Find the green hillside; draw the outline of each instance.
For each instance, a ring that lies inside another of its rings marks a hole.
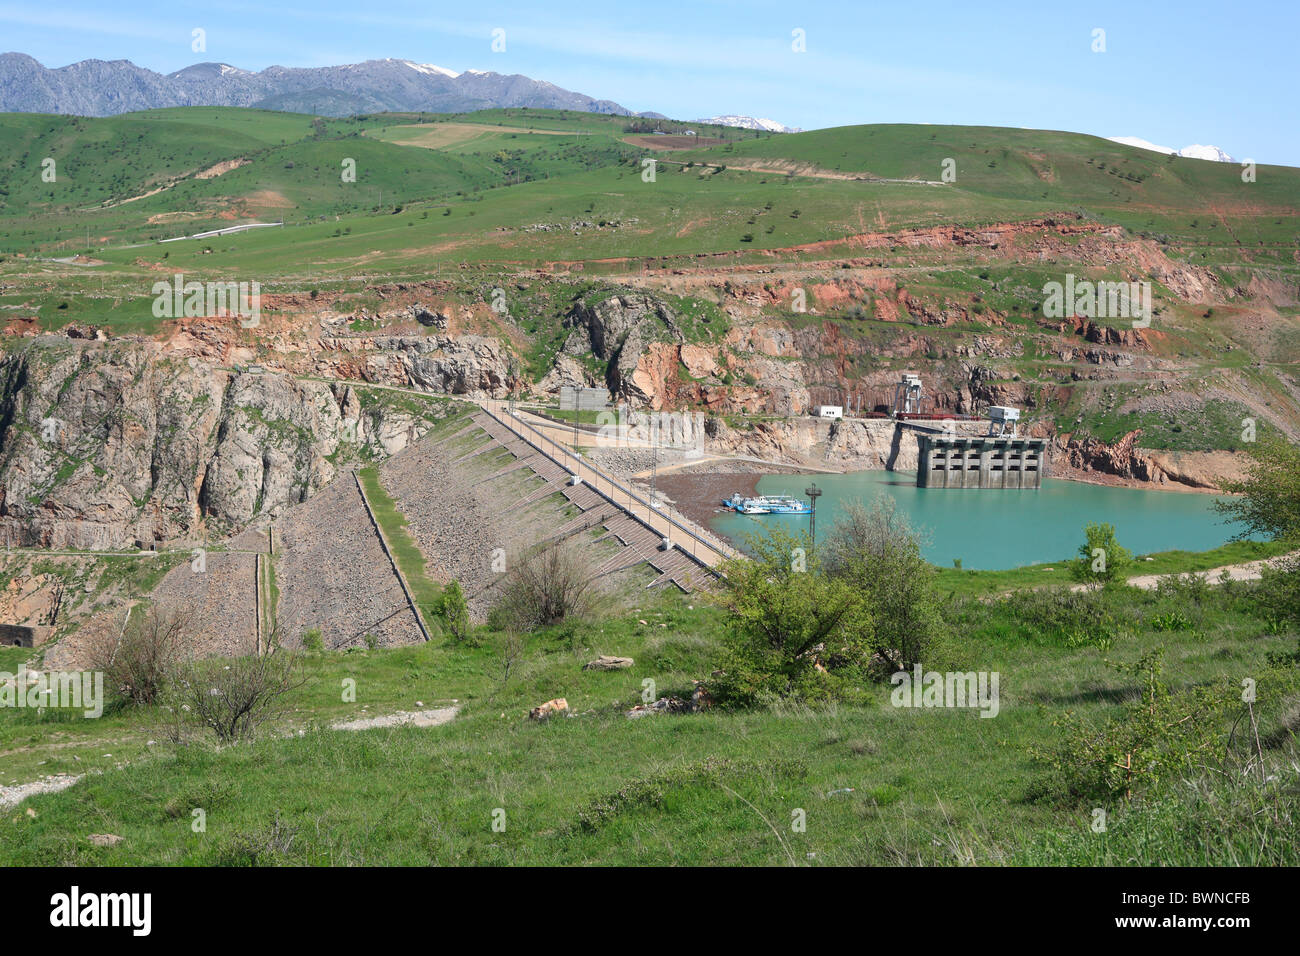
[[[676,139],[631,133],[628,118],[539,110],[494,110],[469,115],[388,114],[332,120],[269,111],[203,107],[168,109],[101,119],[28,115],[0,115],[0,252],[35,254],[106,248],[252,221],[303,223],[334,217],[380,217],[350,226],[356,238],[392,229],[386,215],[415,203],[454,204],[480,198],[473,243],[485,258],[594,258],[701,251],[774,249],[877,229],[946,223],[973,224],[1071,212],[1123,226],[1135,233],[1173,239],[1206,263],[1231,261],[1245,247],[1255,261],[1290,261],[1300,234],[1300,170],[1263,165],[1253,183],[1243,183],[1239,166],[1169,157],[1078,134],[983,127],[857,126],[781,136],[699,126],[691,128],[717,145],[686,150],[653,148]],[[611,234],[571,243],[568,230],[553,230],[534,241],[478,241],[483,226],[500,228],[546,216],[638,220],[635,241]],[[445,221],[403,238],[400,246],[467,241],[460,224]],[[940,181],[946,159],[955,162],[956,182],[926,186],[865,181],[873,179]],[[656,182],[641,182],[642,159],[656,160]],[[56,182],[42,181],[42,159],[56,162]],[[519,195],[485,197],[479,194],[505,185]],[[355,183],[342,177],[346,159],[356,162]],[[344,241],[339,253],[361,255]]]
[[[690,153],[692,159],[753,164],[789,162],[829,172],[876,177],[941,181],[945,159],[955,160],[953,188],[987,197],[1046,202],[1057,207],[1080,207],[1138,231],[1162,233],[1200,243],[1295,244],[1300,233],[1300,168],[1259,165],[1254,182],[1243,182],[1241,165],[1167,156],[1090,136],[1066,132],[987,127],[908,125],[845,127],[758,139]]]

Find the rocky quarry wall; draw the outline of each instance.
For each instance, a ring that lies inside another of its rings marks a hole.
[[[229,370],[206,360],[167,358],[154,343],[81,341],[51,338],[37,340],[0,360],[0,539],[8,546],[89,549],[127,548],[175,538],[195,539],[236,530],[302,502],[338,475],[339,461],[365,453],[382,456],[399,449],[422,430],[415,414],[380,406],[366,410],[350,384],[305,381],[281,374]]]

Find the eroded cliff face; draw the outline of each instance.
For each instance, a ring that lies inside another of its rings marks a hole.
[[[758,421],[745,428],[732,428],[722,419],[710,418],[705,423],[705,453],[744,456],[776,463],[799,464],[850,471],[875,470],[916,471],[919,458],[919,433],[887,419],[824,421],[806,416],[783,421]],[[986,434],[988,424],[981,422],[954,422],[954,434],[964,437]]]
[[[446,336],[384,335],[370,336],[336,335],[322,337],[315,367],[317,372],[339,377],[414,388],[431,392],[473,398],[503,398],[509,394],[512,362],[516,362],[512,354],[499,340],[475,335]]]
[[[570,329],[554,365],[558,378],[573,378],[565,370],[572,370],[578,358],[588,354],[606,364],[606,378],[613,394],[634,407],[665,408],[665,382],[676,378],[681,346],[686,342],[674,311],[667,303],[648,293],[614,294],[595,303],[578,302],[564,319],[564,325]]]
[[[1139,428],[1109,443],[1092,438],[1079,439],[1069,436],[1059,436],[1053,444],[1053,456],[1061,473],[1078,478],[1125,483],[1140,483],[1202,491],[1219,490],[1226,481],[1243,479],[1247,474],[1248,458],[1242,452],[1219,451],[1173,451],[1144,448],[1139,445],[1142,432]]]
[[[231,371],[197,359],[169,359],[151,342],[92,342],[43,337],[0,360],[0,538],[10,545],[84,549],[111,549],[238,530],[258,518],[277,514],[329,482],[346,462],[366,453],[382,455],[402,448],[421,428],[413,415],[381,406],[364,410],[355,390],[347,384],[302,381],[280,374]]]

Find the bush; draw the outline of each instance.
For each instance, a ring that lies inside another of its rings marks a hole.
[[[283,713],[280,704],[284,695],[302,684],[296,677],[294,656],[276,645],[273,638],[268,653],[229,659],[191,660],[180,668],[168,695],[168,702],[174,715],[187,715],[188,719],[212,731],[220,742],[252,739],[261,725]]]
[[[1265,566],[1261,573],[1261,580],[1256,590],[1257,606],[1267,620],[1276,624],[1275,630],[1283,630],[1286,625],[1300,622],[1300,561],[1294,558],[1288,558],[1281,561],[1274,567]]]
[[[442,595],[442,612],[453,640],[458,643],[464,642],[469,635],[471,626],[468,611],[468,605],[462,589],[458,581],[453,580],[444,589]]]
[[[1104,586],[1125,582],[1125,572],[1132,563],[1132,553],[1118,543],[1113,526],[1108,523],[1089,523],[1084,527],[1086,542],[1079,547],[1079,557],[1069,565],[1074,579],[1090,584]]]
[[[89,662],[91,669],[104,672],[106,686],[110,693],[142,706],[153,705],[163,692],[190,634],[189,618],[184,612],[164,610],[154,606],[138,614],[134,607],[128,612],[131,616],[120,634],[107,636],[90,647]]]
[[[1065,730],[1065,740],[1055,751],[1032,750],[1032,755],[1047,766],[1053,779],[1047,790],[1059,798],[1108,802],[1129,798],[1155,790],[1160,785],[1188,777],[1200,777],[1210,763],[1221,756],[1224,736],[1223,716],[1233,701],[1233,688],[1200,686],[1182,693],[1173,694],[1161,678],[1163,649],[1159,648],[1132,663],[1110,663],[1115,670],[1136,677],[1142,685],[1141,697],[1125,705],[1122,714],[1099,728],[1086,725],[1069,712],[1054,723]]]
[[[1002,599],[1001,603],[1020,626],[1025,637],[1040,645],[1065,647],[1096,646],[1108,648],[1111,640],[1122,627],[1121,620],[1101,593],[1092,590],[1076,591],[1064,586],[1016,592]]]
[[[1210,595],[1211,587],[1205,575],[1191,573],[1179,575],[1169,575],[1161,577],[1157,580],[1156,593],[1160,599],[1165,599],[1180,605],[1193,605],[1200,607],[1206,603]]]
[[[1241,522],[1244,526],[1239,538],[1254,533],[1262,533],[1274,538],[1285,539],[1300,536],[1300,449],[1277,435],[1265,434],[1248,450],[1252,460],[1245,480],[1224,482],[1222,490],[1234,496],[1216,501],[1214,507],[1228,519]]]
[[[504,583],[502,594],[492,617],[493,625],[528,632],[585,614],[591,608],[593,597],[593,581],[590,572],[576,546],[569,542],[560,542],[529,551],[517,558]]]
[[[752,557],[732,559],[723,565],[724,577],[716,594],[707,597],[728,613],[721,675],[710,684],[716,700],[723,705],[746,705],[788,697],[820,699],[839,695],[844,681],[860,676],[869,659],[870,612],[862,593],[848,581],[822,573],[808,534],[793,535],[778,527],[765,537],[751,537],[747,543]]]
[[[859,501],[846,502],[843,518],[835,524],[823,547],[824,565],[831,576],[848,584],[864,597],[870,616],[869,646],[890,673],[920,664],[931,664],[946,634],[932,566],[922,557],[920,539],[897,509],[892,497],[879,496],[868,509]]]

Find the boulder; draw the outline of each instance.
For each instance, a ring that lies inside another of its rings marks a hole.
[[[715,703],[704,682],[696,680],[690,703],[690,709],[695,712],[712,708]]]
[[[633,719],[665,713],[685,713],[690,712],[692,708],[690,703],[676,697],[663,697],[649,704],[637,705],[625,713],[628,718]]]
[[[634,663],[633,658],[604,655],[600,655],[597,659],[587,663],[583,667],[584,671],[598,670],[606,671],[630,668]]]
[[[569,707],[565,698],[555,698],[530,710],[529,715],[531,719],[539,721],[546,720],[554,715],[568,713]]]
[[[444,332],[448,326],[449,317],[440,312],[428,309],[417,303],[411,307],[411,313],[414,319],[421,325],[435,328]]]

